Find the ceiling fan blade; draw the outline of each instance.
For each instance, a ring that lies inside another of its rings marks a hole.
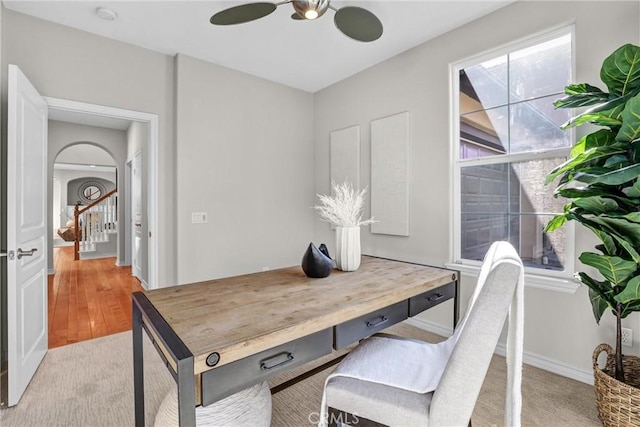
[[[306,19],[302,17],[296,13],[294,13],[291,15],[291,19],[296,20],[304,20]]]
[[[277,5],[273,3],[263,2],[256,2],[232,7],[221,11],[213,15],[210,19],[210,23],[216,25],[233,25],[248,22],[267,16],[277,9]]]
[[[341,8],[337,11],[334,17],[334,23],[339,30],[347,36],[353,39],[364,42],[370,42],[379,39],[383,32],[383,27],[381,22],[374,14],[363,8],[351,6]]]

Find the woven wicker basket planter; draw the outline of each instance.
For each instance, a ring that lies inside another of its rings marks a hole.
[[[593,357],[594,385],[599,418],[605,427],[631,426],[640,427],[640,357],[630,356],[623,356],[623,363],[626,383],[614,379],[615,365],[615,350],[607,344],[600,344],[594,351]],[[602,351],[607,353],[606,365],[602,370],[598,365],[597,360]]]

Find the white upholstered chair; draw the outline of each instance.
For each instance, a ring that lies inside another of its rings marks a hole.
[[[509,328],[507,342],[507,399],[505,407],[505,426],[520,426],[521,396],[520,391],[523,336],[523,265],[514,248],[508,242],[495,242],[485,256],[474,294],[464,317],[451,337],[441,343],[435,344],[385,335],[373,336],[360,343],[337,367],[326,380],[321,415],[321,423],[336,424],[408,426],[465,426],[469,424],[473,410],[506,318],[509,313]]]

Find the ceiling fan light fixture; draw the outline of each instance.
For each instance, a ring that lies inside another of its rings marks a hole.
[[[319,18],[325,13],[329,6],[330,0],[293,0],[292,4],[297,14],[302,17],[309,20],[313,20]]]

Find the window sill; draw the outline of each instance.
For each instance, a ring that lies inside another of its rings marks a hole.
[[[575,281],[572,279],[548,276],[537,274],[533,274],[525,272],[525,286],[532,288],[564,293],[574,294],[580,286],[580,283]],[[477,277],[480,271],[480,266],[454,263],[445,263],[445,267],[451,269],[460,271],[461,274]]]

